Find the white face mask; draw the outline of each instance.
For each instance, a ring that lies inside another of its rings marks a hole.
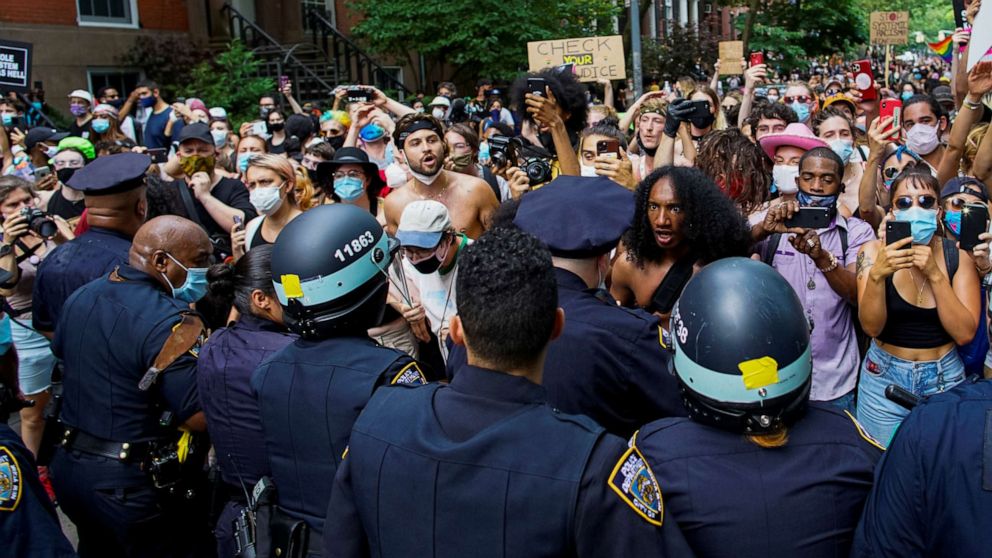
[[[216,147],[222,147],[226,144],[228,133],[224,130],[211,130],[211,136],[213,137],[214,143]]]
[[[438,170],[433,176],[424,175],[413,170],[406,155],[404,154],[404,160],[406,161],[408,168],[410,174],[417,180],[428,186],[430,186],[441,174],[441,169],[439,165]]]
[[[270,215],[277,211],[281,205],[282,201],[281,192],[281,185],[272,187],[256,188],[250,192],[250,202],[261,215]]]
[[[45,153],[47,157],[52,158],[58,154],[59,150],[60,149],[56,146],[48,146]]]
[[[580,164],[580,170],[581,176],[588,177],[594,177],[598,176],[596,170],[594,166],[589,166]]]
[[[431,113],[434,117],[440,120],[444,118],[445,114],[446,111],[442,108],[434,108]]]
[[[773,178],[775,186],[780,194],[793,194],[798,192],[797,178],[799,173],[799,169],[798,165],[794,166],[784,165],[775,165],[773,168]]]
[[[906,147],[919,155],[927,155],[936,150],[940,143],[939,134],[937,128],[920,123],[916,123],[909,131],[906,135]]]

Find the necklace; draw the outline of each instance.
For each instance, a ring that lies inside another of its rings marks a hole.
[[[922,285],[919,285],[916,280],[916,276],[912,269],[910,271],[911,277],[915,286],[918,288],[918,294],[917,299],[916,306],[921,307],[924,301],[923,295],[924,291],[928,284],[929,280],[928,278],[924,278]]]
[[[443,203],[442,199],[444,198],[447,192],[448,188],[448,183],[449,182],[445,181],[444,185],[436,189],[436,191],[432,192],[433,188],[428,185],[425,189],[426,191],[421,193],[422,199],[428,199],[436,201]]]

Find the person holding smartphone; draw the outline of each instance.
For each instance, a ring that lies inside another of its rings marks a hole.
[[[857,398],[857,418],[871,435],[886,445],[899,424],[909,411],[887,399],[883,392],[889,384],[898,385],[922,397],[951,389],[964,379],[964,365],[956,348],[973,340],[979,320],[980,296],[978,276],[965,251],[958,249],[953,241],[935,235],[943,209],[938,204],[940,192],[937,181],[925,166],[913,166],[896,176],[892,189],[892,207],[886,217],[886,238],[865,244],[858,255],[857,270],[859,318],[864,332],[873,339],[861,367]],[[897,223],[891,221],[910,223],[909,235],[896,241]]]
[[[860,358],[853,318],[857,295],[855,260],[861,247],[875,239],[872,227],[860,219],[843,217],[838,210],[839,198],[844,189],[844,163],[831,148],[819,147],[808,151],[800,157],[796,200],[786,201],[769,210],[761,226],[756,252],[785,278],[800,300],[808,321],[812,324],[811,343],[813,370],[810,400],[829,402],[839,408],[853,413],[855,389]],[[829,217],[828,225],[822,229],[809,228],[804,221],[804,211],[825,210]]]
[[[637,184],[633,174],[633,167],[630,159],[627,155],[627,142],[619,129],[607,123],[601,123],[592,127],[584,129],[580,135],[578,154],[582,176],[604,176],[632,191],[636,188]]]

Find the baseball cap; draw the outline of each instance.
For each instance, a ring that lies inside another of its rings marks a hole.
[[[60,133],[55,128],[45,127],[36,127],[29,130],[25,137],[24,143],[27,150],[29,151],[35,147],[38,143],[47,141],[58,142],[70,135],[66,132]]]
[[[89,104],[93,105],[93,99],[92,95],[87,90],[78,89],[73,91],[66,96],[69,98],[80,98],[86,100]]]
[[[451,102],[447,97],[441,96],[435,96],[430,102],[428,106],[438,106],[451,107]]]
[[[401,216],[396,235],[402,246],[420,248],[433,248],[439,243],[443,233],[452,227],[448,210],[442,203],[432,200],[420,200],[409,203],[404,210]]]
[[[940,200],[942,201],[951,196],[962,193],[974,195],[983,201],[988,202],[985,184],[973,177],[954,177],[945,184],[940,195]]]
[[[227,111],[222,107],[211,107],[208,112],[210,118],[216,120],[226,120],[228,117]]]
[[[210,145],[214,145],[214,141],[207,124],[200,122],[197,122],[184,126],[179,136],[179,142],[180,144],[193,139],[204,141]]]

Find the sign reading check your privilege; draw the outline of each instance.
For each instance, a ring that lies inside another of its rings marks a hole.
[[[599,79],[619,80],[626,79],[626,71],[622,35],[592,37],[528,42],[529,71],[537,71],[550,67],[573,64],[577,77],[584,82],[595,81]]]

